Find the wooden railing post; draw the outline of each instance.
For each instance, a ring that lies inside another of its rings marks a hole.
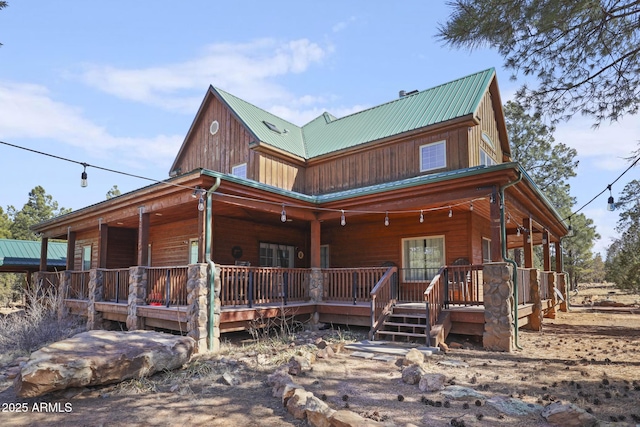
[[[287,305],[288,292],[288,272],[286,271],[284,272],[283,273],[283,304],[286,305]]]
[[[170,301],[171,291],[170,286],[171,288],[171,276],[170,269],[166,269],[165,293],[165,304],[167,308],[170,306]]]
[[[357,281],[358,283],[357,276],[357,272],[353,272],[352,275],[352,291],[353,301],[353,305],[356,305],[357,303]]]
[[[450,301],[449,294],[449,273],[448,269],[445,268],[443,272],[444,284],[444,297],[445,295],[444,301],[444,305],[445,309],[449,309],[449,299]]]
[[[116,273],[115,294],[116,292],[115,298],[115,302],[118,303],[119,303],[120,282],[120,278],[119,275],[120,271],[118,269],[116,272]]]
[[[248,274],[248,302],[248,306],[251,308],[253,306],[254,296],[254,290],[253,275],[253,271],[249,270],[247,274]]]

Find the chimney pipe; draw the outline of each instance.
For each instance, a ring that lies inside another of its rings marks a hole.
[[[402,98],[406,96],[406,91],[404,90],[400,90],[399,93],[399,98]]]

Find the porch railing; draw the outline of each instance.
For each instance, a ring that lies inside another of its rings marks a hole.
[[[104,297],[104,301],[119,303],[128,303],[129,287],[129,271],[128,267],[123,269],[100,269],[103,275]]]
[[[424,301],[424,292],[432,280],[438,273],[440,269],[438,268],[399,268],[399,278],[400,282],[398,288],[398,300],[405,302],[420,302]]]
[[[376,284],[370,293],[371,303],[371,323],[370,338],[372,338],[376,332],[382,325],[387,316],[391,311],[392,306],[396,303],[395,292],[397,277],[397,267],[390,267]]]
[[[518,305],[526,304],[531,302],[531,288],[530,273],[531,269],[518,267],[517,271],[518,285]]]
[[[88,291],[89,282],[90,278],[90,271],[70,271],[66,298],[71,299],[88,300],[89,296]]]
[[[453,304],[466,306],[479,305],[483,305],[484,301],[483,296],[483,265],[462,265],[460,266],[447,266],[444,272],[445,276],[445,284],[447,288],[447,299],[446,304]]]
[[[358,302],[371,302],[371,292],[378,282],[387,271],[389,267],[364,267],[362,268],[345,268],[323,269],[324,279],[324,300],[331,302],[351,302],[355,305]]]
[[[423,298],[425,305],[427,322],[426,333],[426,342],[430,344],[431,328],[436,325],[442,311],[445,305],[446,296],[445,291],[446,271],[446,267],[442,267],[435,275],[424,292],[423,293]]]
[[[172,267],[147,267],[147,296],[146,300],[147,304],[155,306],[179,306],[187,304],[187,294],[188,266],[176,266]]]
[[[246,305],[250,307],[256,304],[265,304],[277,302],[285,305],[289,302],[301,302],[309,300],[309,278],[311,269],[301,269],[270,267],[220,266],[221,294],[221,302],[223,306],[233,306]]]
[[[550,298],[549,281],[549,276],[555,273],[551,272],[541,272],[543,271],[539,272],[539,282],[540,296],[541,300],[545,300]]]
[[[40,286],[40,291],[46,292],[50,289],[58,289],[61,280],[60,277],[61,273],[57,272],[39,272],[39,281],[38,285]]]

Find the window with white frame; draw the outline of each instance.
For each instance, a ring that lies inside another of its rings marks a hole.
[[[480,165],[488,166],[492,166],[496,164],[496,162],[493,157],[490,156],[485,150],[481,149],[480,150]]]
[[[423,172],[446,167],[446,141],[443,141],[427,144],[420,146],[420,171]]]
[[[445,240],[444,236],[429,236],[425,237],[419,237],[402,239],[403,273],[403,277],[404,281],[429,281],[435,276],[440,268],[445,265]]]
[[[243,164],[236,165],[232,167],[232,175],[242,178],[246,179],[247,177],[247,163],[243,163]]]
[[[198,262],[199,244],[198,238],[194,238],[189,240],[189,264],[194,264]]]
[[[83,271],[90,270],[91,268],[91,257],[92,247],[91,245],[87,245],[82,247],[82,269]]]
[[[274,267],[293,268],[294,266],[295,247],[293,246],[260,242],[260,266],[267,267]]]
[[[482,135],[482,140],[490,146],[490,147],[495,148],[495,146],[491,138],[487,134],[483,132]]]
[[[492,261],[491,258],[491,240],[483,237],[482,240],[482,251],[483,263],[487,263]]]

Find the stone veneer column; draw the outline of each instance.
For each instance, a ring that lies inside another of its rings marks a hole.
[[[485,321],[483,339],[483,347],[489,350],[502,351],[506,351],[510,352],[514,350],[514,344],[515,334],[513,324],[512,306],[513,302],[512,293],[513,295],[512,267],[506,263],[485,263],[483,271],[484,281],[483,288],[485,312]]]
[[[560,310],[563,312],[568,312],[569,308],[569,299],[568,301],[569,296],[567,292],[566,279],[566,274],[562,273],[557,273],[556,275],[558,283],[557,282],[557,287],[565,300],[560,304]]]
[[[528,324],[528,328],[535,331],[542,331],[543,316],[542,303],[540,291],[540,283],[537,269],[529,269],[530,293],[530,301],[533,305],[532,310],[533,310]]]
[[[70,281],[71,273],[68,269],[60,273],[60,279],[58,291],[59,292],[58,299],[58,320],[62,320],[67,314],[65,300],[68,294],[68,290]]]
[[[187,335],[193,338],[196,342],[196,352],[204,352],[207,348],[207,344],[208,332],[207,328],[208,312],[208,290],[209,286],[207,268],[207,264],[193,264],[188,266],[187,293]]]
[[[555,319],[556,315],[556,310],[557,296],[554,289],[555,287],[555,280],[556,274],[548,274],[548,292],[549,298],[551,302],[551,307],[546,313],[544,317],[548,318]]]
[[[309,296],[311,302],[317,304],[323,302],[324,290],[324,276],[320,268],[311,268],[309,280]],[[319,323],[319,314],[316,308],[310,319],[311,327],[312,330],[317,330]]]
[[[89,275],[88,298],[89,298],[88,302],[87,313],[88,316],[87,321],[87,330],[99,329],[103,327],[103,315],[101,312],[97,312],[95,308],[95,303],[104,300],[104,293],[103,270],[91,269]]]
[[[128,306],[126,326],[128,330],[139,330],[144,328],[144,319],[137,316],[137,305],[146,305],[147,272],[147,268],[140,266],[136,266],[129,269],[129,285]]]

